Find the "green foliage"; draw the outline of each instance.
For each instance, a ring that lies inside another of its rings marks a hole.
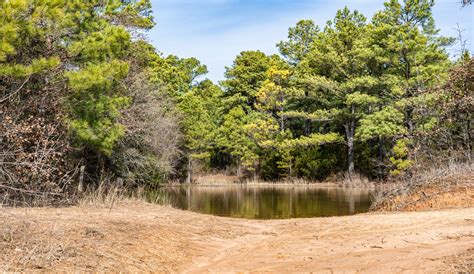
[[[149,0],[131,1],[121,1],[117,0],[105,1],[95,0],[91,1],[63,0],[40,1],[22,0],[0,1],[0,18],[2,22],[0,26],[0,81],[11,86],[1,92],[7,92],[6,100],[18,95],[22,98],[35,95],[33,91],[57,94],[56,100],[62,104],[64,112],[55,114],[67,123],[75,145],[79,148],[87,148],[88,153],[111,156],[118,141],[124,136],[126,129],[120,122],[123,110],[129,105],[131,99],[126,93],[125,80],[129,74],[129,64],[124,60],[132,43],[132,29],[139,31],[150,28],[154,25],[151,14],[151,4]],[[47,113],[54,110],[46,109]]]
[[[237,104],[245,106],[245,108],[255,109],[256,99],[257,94],[263,84],[268,78],[268,70],[272,64],[273,59],[279,60],[280,58],[276,56],[269,57],[259,51],[246,51],[237,56],[232,67],[227,67],[225,75],[227,79],[221,83],[226,92],[227,100],[231,106],[235,106]]]
[[[327,144],[342,142],[343,138],[339,134],[335,133],[322,134],[318,133],[314,133],[309,136],[303,136],[297,139],[286,140],[281,144],[278,147],[283,149],[299,147],[315,147]]]
[[[152,6],[150,0],[143,0],[127,1],[127,5],[123,6],[124,2],[123,0],[112,0],[107,7],[106,14],[112,18],[112,21],[129,28],[147,29],[151,29],[155,24],[153,20],[152,11]]]
[[[0,0],[0,99],[13,109],[16,103],[33,94],[56,91],[60,107],[54,115],[66,122],[72,142],[87,158],[112,163],[115,174],[140,182],[160,180],[176,168],[191,172],[193,162],[198,162],[207,169],[234,167],[239,175],[258,175],[266,179],[292,178],[298,175],[317,180],[346,169],[350,175],[357,171],[378,178],[408,174],[415,165],[415,148],[454,151],[460,147],[470,152],[463,157],[471,160],[472,143],[472,59],[466,51],[448,75],[452,64],[444,48],[454,40],[439,35],[432,15],[433,1],[425,0],[389,1],[369,20],[359,12],[343,8],[321,28],[309,19],[300,21],[288,30],[288,39],[277,44],[281,55],[267,55],[260,51],[242,51],[225,71],[225,79],[219,86],[204,78],[208,68],[195,58],[164,56],[142,38],[144,32],[154,26],[150,0],[123,1],[119,0],[64,1]],[[186,169],[175,162],[178,152],[187,163]],[[432,135],[438,136],[442,144],[435,144]],[[160,146],[170,148],[169,155]]]
[[[380,99],[376,97],[378,86],[378,81],[372,73],[369,61],[373,57],[374,53],[367,50],[368,46],[366,18],[358,12],[345,8],[338,11],[334,19],[328,22],[324,30],[317,35],[313,42],[311,49],[297,67],[297,75],[301,75],[302,81],[295,81],[297,88],[303,89],[306,98],[302,99],[302,104],[311,104],[305,109],[308,114],[307,121],[313,121],[320,116],[319,121],[331,123],[334,129],[343,128],[348,151],[348,172],[353,173],[353,162],[354,136],[359,119],[370,112],[373,105],[379,104]],[[320,124],[320,131],[325,132],[325,124]],[[338,131],[333,133],[339,135]],[[317,108],[313,109],[316,104]]]
[[[391,163],[394,167],[389,173],[393,176],[397,176],[401,175],[413,165],[412,161],[408,159],[409,151],[409,147],[410,141],[407,139],[401,139],[397,140],[392,150],[393,152],[393,156],[389,158],[389,159]]]
[[[70,113],[68,120],[73,135],[79,143],[108,156],[112,154],[114,147],[118,140],[124,136],[125,128],[118,120],[121,114],[121,110],[129,104],[129,99],[124,93],[123,81],[129,72],[129,65],[123,61],[132,43],[131,35],[125,28],[132,28],[145,29],[153,26],[150,10],[151,8],[150,2],[145,0],[128,2],[113,0],[105,3],[98,1],[83,2],[71,1],[65,7],[68,20],[64,24],[74,24],[75,34],[68,44],[67,49],[68,55],[72,56],[78,69],[65,73],[70,88],[73,92],[69,99]]]
[[[256,105],[257,109],[265,111],[267,110],[275,112],[282,111],[287,102],[287,98],[289,94],[289,90],[285,88],[287,82],[291,72],[288,70],[280,70],[276,68],[270,67],[267,73],[269,79],[263,82],[263,83],[256,95],[257,101],[258,102]]]
[[[211,156],[209,151],[216,145],[215,142],[220,114],[218,110],[218,107],[222,93],[221,89],[209,81],[205,81],[188,92],[181,97],[178,106],[184,115],[184,118],[182,122],[183,129],[185,136],[187,149],[191,151],[190,158],[202,159],[206,159]]]
[[[407,133],[406,129],[403,125],[404,116],[403,113],[392,107],[388,106],[379,111],[372,114],[368,115],[360,121],[360,126],[355,136],[364,141],[374,138],[382,139],[387,138],[398,135],[403,135]]]
[[[290,28],[288,32],[288,41],[282,41],[277,44],[281,54],[293,64],[299,63],[306,55],[310,51],[313,41],[315,40],[319,30],[318,26],[311,20],[302,20],[297,23],[295,27]]]
[[[287,118],[298,118],[307,120],[312,121],[316,121],[320,122],[329,121],[333,119],[341,112],[337,109],[332,109],[328,110],[324,109],[319,109],[315,111],[311,113],[310,113],[299,111],[285,111],[283,115]]]
[[[111,155],[114,145],[124,134],[124,127],[117,122],[117,119],[120,115],[120,109],[124,107],[128,104],[128,98],[120,95],[120,81],[128,74],[128,64],[118,61],[113,61],[96,65],[88,65],[82,70],[75,72],[70,72],[66,74],[70,87],[74,92],[70,99],[71,113],[69,120],[71,130],[78,139],[78,140],[107,155]]]
[[[381,72],[387,75],[384,79],[389,81],[388,85],[393,89],[399,100],[403,101],[404,110],[406,123],[410,134],[414,134],[418,118],[427,118],[423,116],[416,117],[414,111],[418,95],[422,96],[431,88],[446,80],[448,69],[451,64],[443,47],[452,43],[454,39],[438,36],[439,30],[436,29],[432,13],[433,1],[427,0],[408,0],[401,4],[397,1],[391,0],[385,4],[385,9],[375,14],[372,20],[371,33],[372,48],[378,52],[377,63],[384,68]]]
[[[248,117],[242,107],[235,107],[226,114],[224,115],[222,124],[219,128],[217,137],[218,145],[224,149],[228,153],[236,158],[239,166],[241,164],[247,167],[252,167],[257,159],[257,155],[255,154],[256,144],[249,139],[245,126],[248,122]]]
[[[262,147],[268,147],[272,146],[273,142],[278,138],[281,132],[278,122],[271,116],[256,112],[255,112],[249,117],[249,121],[244,127],[250,139],[257,144]]]
[[[130,35],[125,29],[114,26],[108,26],[102,30],[94,32],[83,39],[73,43],[68,48],[69,54],[78,58],[83,62],[85,61],[90,62],[103,62],[113,58],[122,57],[130,45],[131,44]]]
[[[301,149],[297,149],[294,153],[295,157],[294,164],[294,175],[312,180],[324,180],[333,173],[342,171],[341,166],[341,156],[342,151],[337,151],[340,147],[336,145],[327,146],[305,147]]]
[[[49,58],[40,58],[32,60],[31,64],[27,65],[17,64],[0,64],[0,76],[12,77],[16,78],[25,77],[44,72],[52,70],[56,68],[60,65],[60,61],[58,57],[53,57]]]
[[[349,106],[354,106],[352,105],[359,106],[364,106],[373,105],[377,104],[380,100],[379,98],[366,94],[361,94],[360,92],[357,92],[347,95],[346,100],[346,104]]]
[[[166,86],[172,95],[177,96],[181,96],[192,88],[196,83],[197,78],[207,73],[207,67],[199,62],[201,61],[194,58],[188,58],[182,59],[173,55],[171,55],[165,58],[157,58],[154,62],[152,70],[153,78],[154,82],[162,83]]]
[[[349,173],[354,172],[355,147],[362,142],[378,142],[377,161],[383,161],[385,148],[396,145],[391,140],[416,132],[429,132],[437,126],[436,113],[418,112],[414,109],[433,109],[440,99],[424,92],[444,79],[449,62],[443,48],[451,39],[439,37],[431,13],[432,1],[405,1],[403,5],[396,1],[385,3],[385,9],[376,14],[370,23],[359,11],[351,11],[347,8],[338,11],[334,19],[329,21],[322,31],[311,20],[302,20],[289,30],[288,39],[277,44],[287,64],[282,63],[276,56],[268,56],[258,51],[243,52],[236,58],[232,67],[227,68],[226,80],[222,82],[224,89],[224,114],[237,105],[247,116],[246,122],[234,124],[234,129],[243,126],[247,131],[247,136],[242,132],[240,140],[253,144],[252,155],[266,166],[270,166],[264,157],[275,157],[274,166],[280,175],[291,173],[293,163],[298,160],[295,151],[302,147],[320,147],[325,145],[346,146],[347,156],[339,159],[346,159]],[[355,157],[361,162],[361,157],[375,157],[374,152]],[[267,153],[270,148],[278,148],[278,153]],[[414,130],[415,123],[418,129]]]

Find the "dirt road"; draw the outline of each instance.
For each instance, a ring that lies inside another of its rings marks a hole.
[[[450,270],[454,265],[462,264],[470,269],[473,257],[468,254],[474,253],[474,208],[426,212],[371,214],[343,217],[265,221],[257,221],[223,218],[197,214],[164,207],[139,203],[124,203],[113,208],[79,207],[56,209],[0,209],[0,270],[129,271],[175,271],[192,273],[207,272],[273,271],[286,272],[290,271],[383,272]]]

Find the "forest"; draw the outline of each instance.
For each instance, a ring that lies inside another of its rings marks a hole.
[[[260,51],[243,51],[226,67],[225,80],[215,84],[206,78],[207,66],[196,59],[163,54],[148,41],[147,32],[155,25],[150,0],[0,0],[0,192],[4,202],[16,204],[69,199],[82,189],[96,187],[102,182],[130,187],[158,185],[173,181],[192,183],[198,175],[223,174],[236,176],[241,180],[288,181],[299,179],[312,182],[358,178],[362,177],[377,182],[394,181],[412,177],[426,169],[462,163],[472,163],[474,99],[473,95],[474,61],[459,30],[459,37],[442,37],[431,12],[435,2],[428,0],[390,0],[370,19],[356,10],[340,9],[329,22],[300,21],[289,28],[287,40],[275,42],[280,54],[268,55]],[[456,48],[455,56],[448,54],[447,47]]]
[[[0,0],[0,272],[24,272],[239,273],[266,272],[287,273],[327,272],[336,273],[474,273],[474,85],[474,58],[472,51],[472,0],[451,0],[436,6],[434,0],[345,1],[368,14],[343,6],[341,1],[311,0],[211,0]],[[221,80],[214,79],[214,63],[205,54],[227,59]],[[185,57],[167,54],[187,52],[165,46],[187,40],[186,47],[199,50]],[[279,29],[283,28],[268,50],[266,29]],[[188,35],[183,35],[179,26],[162,24],[165,17],[186,26]],[[446,31],[446,26],[466,18],[456,29]],[[246,25],[242,32],[240,22],[266,14]],[[305,18],[310,14],[317,18],[333,18],[326,22]],[[169,29],[164,35],[154,32],[160,28]],[[223,44],[214,42],[223,36]],[[309,13],[304,8],[317,7]]]

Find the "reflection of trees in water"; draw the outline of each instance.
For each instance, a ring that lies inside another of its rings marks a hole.
[[[210,214],[223,216],[266,219],[275,218],[287,218],[344,215],[367,211],[370,204],[370,194],[372,190],[360,188],[322,188],[298,186],[280,187],[238,186],[230,187],[181,187],[164,189],[164,193],[170,196],[169,200],[174,207]]]

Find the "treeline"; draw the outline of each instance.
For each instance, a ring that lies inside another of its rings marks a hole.
[[[402,4],[394,0],[386,3],[384,10],[377,12],[370,21],[360,13],[346,8],[339,10],[334,18],[321,27],[310,20],[303,20],[289,30],[288,39],[276,44],[281,54],[268,56],[259,51],[246,51],[237,56],[232,66],[227,68],[221,91],[215,87],[211,93],[199,85],[183,98],[188,109],[185,121],[189,120],[185,134],[192,162],[204,163],[204,168],[218,168],[233,167],[237,175],[271,180],[301,178],[312,180],[324,180],[329,176],[341,174],[350,179],[357,173],[372,179],[382,180],[403,176],[409,176],[421,169],[449,163],[471,161],[473,129],[472,125],[473,99],[472,95],[473,62],[467,50],[461,49],[461,56],[454,62],[449,59],[446,48],[454,43],[454,39],[440,36],[432,15],[433,1],[406,1]]]
[[[369,21],[359,11],[339,10],[334,19],[319,27],[311,20],[303,20],[289,30],[288,39],[277,44],[281,54],[268,56],[259,51],[243,51],[226,70],[226,79],[217,85],[209,80],[202,80],[208,69],[195,58],[182,59],[175,56],[163,56],[146,39],[146,31],[154,26],[150,0],[89,0],[6,0],[0,2],[0,189],[6,202],[59,197],[64,193],[75,193],[78,188],[93,186],[108,180],[129,185],[152,185],[171,180],[192,181],[194,175],[212,172],[228,172],[244,177],[272,180],[299,178],[323,180],[332,175],[345,174],[350,178],[357,173],[373,179],[385,179],[397,176],[409,176],[423,165],[453,161],[472,161],[472,93],[473,61],[466,50],[456,62],[450,60],[445,49],[454,39],[439,36],[431,13],[432,1],[424,0],[391,1]]]
[[[206,69],[193,59],[183,60],[172,56],[164,58],[145,39],[146,31],[154,26],[150,1],[92,0],[88,1],[76,0],[7,0],[0,2],[0,167],[0,191],[6,202],[49,201],[54,198],[64,199],[63,194],[77,193],[79,184],[82,189],[121,177],[125,184],[163,183],[174,171],[181,153],[182,142],[181,115],[176,106],[176,97],[190,89],[194,74]]]

